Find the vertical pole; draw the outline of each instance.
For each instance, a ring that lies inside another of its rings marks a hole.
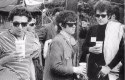
[[[77,19],[77,27],[76,34],[76,38],[79,42],[79,14],[78,10],[77,11],[76,9]],[[77,4],[77,10],[78,8],[78,6]],[[78,4],[78,0],[77,1]]]
[[[65,10],[67,7],[67,0],[65,0]]]

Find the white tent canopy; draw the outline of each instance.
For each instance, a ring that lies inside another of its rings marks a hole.
[[[15,7],[20,6],[25,6],[28,10],[32,12],[33,11],[34,12],[35,11],[39,11],[39,6],[40,8],[41,4],[46,4],[51,3],[55,2],[53,3],[58,2],[63,2],[66,0],[0,0],[0,11],[7,11],[8,12],[15,8]]]
[[[12,10],[13,9],[18,6],[26,6],[29,11],[38,11],[39,9],[39,8],[44,1],[42,0],[0,0],[0,11],[7,11],[7,12]]]
[[[26,5],[32,5],[30,6],[35,5],[39,5],[45,2],[43,1],[45,0],[24,0]]]

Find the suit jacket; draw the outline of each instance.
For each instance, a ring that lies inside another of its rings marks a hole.
[[[49,52],[45,61],[45,64],[43,78],[45,80],[74,80],[74,76],[75,74],[73,72],[73,66],[77,66],[78,64],[78,46],[76,46],[73,48],[66,40],[61,34],[58,34],[53,40],[50,46],[49,51]]]

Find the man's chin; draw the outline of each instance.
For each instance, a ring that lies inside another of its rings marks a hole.
[[[99,25],[104,25],[104,23],[99,23]]]
[[[74,35],[76,33],[74,32],[73,31],[71,35]]]

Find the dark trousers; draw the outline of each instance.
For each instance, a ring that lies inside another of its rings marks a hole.
[[[40,63],[39,58],[35,58],[34,60],[33,58],[33,61],[35,68],[36,80],[43,80],[43,66],[40,65]]]
[[[98,78],[93,78],[87,80],[109,80],[108,74],[107,76]]]

